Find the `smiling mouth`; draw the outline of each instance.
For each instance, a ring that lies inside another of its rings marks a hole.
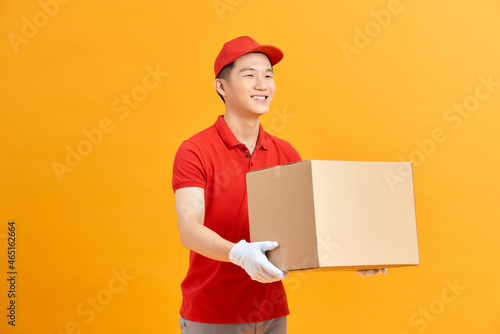
[[[262,101],[267,99],[267,96],[251,96],[252,99],[254,99]]]

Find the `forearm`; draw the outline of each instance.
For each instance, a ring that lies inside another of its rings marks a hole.
[[[196,223],[184,224],[179,226],[179,230],[181,237],[182,244],[186,247],[195,252],[212,259],[226,262],[230,262],[229,253],[235,244],[226,240],[212,230],[203,225]]]
[[[229,262],[229,253],[234,245],[234,243],[228,241],[223,238],[214,231],[204,226],[205,214],[204,192],[203,188],[189,187],[178,189],[175,193],[178,224],[182,244],[193,251],[209,258],[220,261]]]

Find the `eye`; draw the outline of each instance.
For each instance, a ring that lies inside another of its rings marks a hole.
[[[248,75],[244,75],[247,77],[253,77],[253,74],[246,74]]]

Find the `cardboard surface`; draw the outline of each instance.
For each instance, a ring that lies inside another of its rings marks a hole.
[[[247,174],[247,185],[251,241],[277,240],[280,247],[267,253],[270,261],[283,271],[319,268],[344,269],[388,268],[401,266],[418,265],[419,261],[411,163],[401,162],[362,162],[310,160],[251,172]],[[394,183],[394,176],[399,176]]]

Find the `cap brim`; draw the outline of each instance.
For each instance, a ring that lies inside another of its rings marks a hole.
[[[263,53],[267,55],[271,62],[271,65],[274,65],[278,63],[282,60],[284,55],[282,51],[278,48],[274,46],[268,45],[262,45],[260,46],[244,53],[246,54],[254,52],[259,52]]]
[[[274,46],[270,45],[259,45],[255,42],[258,45],[251,48],[247,48],[238,52],[231,52],[231,50],[226,50],[223,48],[219,54],[216,59],[214,69],[216,78],[220,72],[224,67],[233,62],[240,57],[246,54],[256,52],[262,53],[266,55],[269,59],[272,66],[280,62],[284,56],[282,51],[278,48]]]

